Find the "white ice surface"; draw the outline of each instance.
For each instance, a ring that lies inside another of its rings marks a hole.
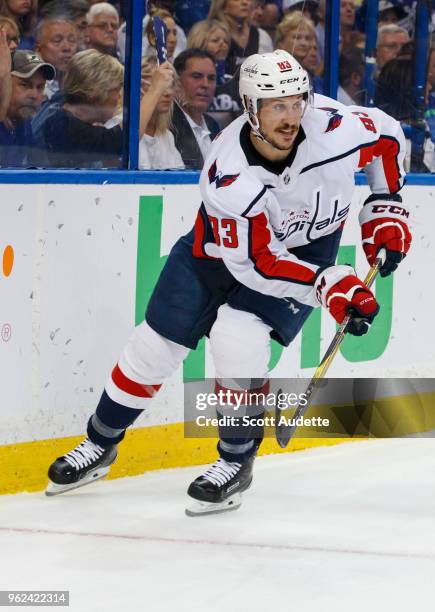
[[[71,610],[82,612],[140,611],[159,612],[268,612],[286,610],[306,612],[405,611],[421,612],[435,609],[435,439],[408,439],[359,442],[257,459],[253,489],[245,494],[243,508],[227,514],[189,518],[184,516],[185,490],[190,480],[202,471],[196,467],[149,473],[135,478],[97,483],[53,499],[41,494],[24,494],[0,497],[0,589],[70,589]]]

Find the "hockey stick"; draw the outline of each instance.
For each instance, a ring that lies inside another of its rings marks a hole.
[[[339,327],[324,356],[316,370],[305,392],[306,403],[303,404],[299,403],[292,418],[293,424],[280,424],[280,419],[282,411],[277,405],[275,408],[275,434],[277,442],[281,448],[285,448],[294,434],[297,427],[296,423],[298,418],[302,417],[306,412],[310,406],[315,392],[318,388],[318,382],[324,377],[336,354],[346,334],[351,315],[349,314],[345,318]],[[384,263],[386,254],[384,249],[381,249],[378,254],[375,263],[370,269],[363,282],[367,287],[371,287],[377,275],[380,268]]]

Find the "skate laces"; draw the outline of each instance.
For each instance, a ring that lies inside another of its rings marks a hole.
[[[104,451],[104,449],[87,438],[86,440],[80,444],[73,450],[62,457],[73,467],[77,470],[81,468],[86,467],[101,457]]]
[[[225,484],[233,477],[237,474],[241,467],[241,463],[233,462],[228,462],[221,458],[219,458],[203,475],[203,477],[213,484],[220,486],[222,486]]]

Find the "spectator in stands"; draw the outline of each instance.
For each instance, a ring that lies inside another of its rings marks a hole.
[[[40,12],[41,19],[52,18],[50,19],[60,18],[75,23],[77,32],[77,51],[84,50],[87,46],[87,21],[86,16],[88,12],[89,8],[88,0],[62,0],[62,3],[57,0],[51,0],[45,4]]]
[[[177,0],[151,0],[150,4],[151,6],[151,10],[155,9],[156,8],[160,8],[167,11],[172,15],[174,15]]]
[[[53,65],[56,70],[56,80],[47,83],[45,94],[49,100],[58,91],[62,89],[63,85],[64,76],[69,63],[74,55],[77,51],[78,44],[77,33],[75,24],[65,19],[57,18],[49,18],[41,20],[36,30],[36,42],[35,49],[45,61]]]
[[[317,66],[317,58],[313,61],[313,49],[316,49],[317,55],[317,40],[314,25],[310,19],[299,12],[292,12],[285,16],[278,26],[276,34],[275,44],[277,49],[284,49],[294,56],[304,68],[310,72],[312,77]]]
[[[353,31],[355,27],[356,9],[355,4],[355,0],[340,0],[340,45],[344,42],[346,45],[349,33]],[[326,0],[320,0],[319,4],[318,13],[319,22],[316,26],[316,31],[318,42],[318,50],[319,60],[323,61],[324,56],[325,38]]]
[[[318,48],[317,39],[318,38],[314,37],[311,45],[303,60],[303,65],[309,74],[316,93],[323,93],[323,79],[319,74],[320,70],[318,56]]]
[[[116,57],[119,23],[119,16],[117,11],[114,6],[107,2],[100,2],[91,6],[90,10],[87,14],[87,20],[88,28],[87,32],[88,40],[88,47],[95,49],[101,53],[105,53]]]
[[[427,122],[430,130],[432,142],[435,142],[435,48],[431,48],[429,55],[427,72],[426,93],[426,100],[425,119]]]
[[[150,10],[158,9],[160,8],[169,12],[172,17],[174,16],[174,10],[175,4],[174,0],[152,0],[150,3]],[[125,49],[126,27],[125,22],[118,31],[118,53],[122,62],[125,62]],[[186,48],[186,36],[182,28],[176,24],[177,36],[177,44],[173,55],[175,57]],[[149,20],[149,16],[148,14],[144,16],[143,25],[142,54],[143,57],[150,55],[150,48],[146,34],[146,28]]]
[[[7,46],[3,31],[0,35],[0,82],[2,86],[0,93],[0,109],[5,110],[0,112],[0,165],[4,167],[37,167],[45,165],[45,153],[36,147],[31,126],[31,119],[36,114],[44,99],[45,82],[54,78],[55,74],[55,69],[34,52],[23,50],[16,51],[12,57]]]
[[[375,96],[375,106],[380,108],[393,117],[401,121],[407,122],[415,117],[415,108],[413,98],[413,76],[412,53],[412,44],[404,46],[404,52],[384,64],[377,80],[377,84]]]
[[[250,23],[253,6],[253,0],[212,0],[208,17],[210,19],[216,19],[226,23],[229,28],[231,35],[231,44],[226,64],[226,72],[233,75],[245,57],[255,53],[261,53],[273,51],[273,44],[269,35],[263,30],[254,26]]]
[[[365,35],[361,32],[355,31],[351,31],[346,34],[342,39],[340,47],[340,51],[344,52],[350,49],[357,48],[363,51],[365,50]]]
[[[38,0],[0,0],[0,15],[8,17],[14,21],[19,29],[20,33],[20,49],[34,49],[34,43],[33,30],[35,26],[37,13]]]
[[[167,60],[172,63],[174,59],[174,55],[177,42],[177,33],[176,24],[171,14],[167,11],[163,9],[153,9],[150,14],[151,17],[159,17],[165,24],[167,28],[166,38]],[[146,35],[150,47],[155,53],[156,39],[153,27],[152,19],[150,19],[147,24],[146,29]]]
[[[169,130],[175,93],[175,72],[172,66],[167,62],[158,67],[155,56],[142,60],[142,104],[145,109],[142,121],[145,132],[139,143],[139,169],[184,169],[184,164],[181,155],[175,145],[173,134]]]
[[[225,23],[214,19],[208,19],[199,22],[192,27],[187,40],[188,48],[195,48],[204,49],[210,53],[215,59],[217,82],[216,90],[213,101],[208,110],[210,115],[217,120],[221,129],[227,125],[244,111],[243,109],[238,89],[238,70],[234,76],[225,73],[225,63],[230,47],[231,39],[229,30]]]
[[[210,8],[211,0],[171,0],[172,4],[175,4],[175,14],[177,21],[186,33],[189,33],[191,29],[197,22],[205,20],[207,18]]]
[[[385,25],[390,24],[396,24],[407,17],[408,13],[404,6],[396,2],[384,0],[379,0],[378,7],[378,20],[379,24]]]
[[[18,47],[20,40],[18,27],[14,21],[8,17],[4,17],[0,15],[0,28],[5,32],[7,44],[10,52],[14,52]]]
[[[434,146],[430,137],[429,127],[422,119],[416,105],[413,92],[413,75],[414,71],[413,58],[413,46],[411,42],[403,46],[399,55],[385,64],[379,74],[375,96],[375,105],[404,124],[413,128],[407,141],[407,153],[405,157],[406,171],[420,172],[435,171]]]
[[[376,61],[378,70],[381,70],[385,64],[399,55],[403,45],[409,42],[409,36],[406,30],[394,24],[386,25],[379,27],[377,41],[377,54]]]
[[[355,4],[355,0],[340,0],[340,32],[342,36],[344,32],[353,30],[355,25],[356,9]]]
[[[217,84],[223,84],[232,76],[225,74],[225,62],[229,52],[231,41],[231,37],[229,29],[225,23],[214,19],[207,19],[196,23],[190,30],[187,40],[187,48],[195,48],[204,49],[213,55],[216,63]]]
[[[174,66],[179,78],[177,97],[177,103],[174,107],[172,126],[171,130],[174,135],[176,147],[180,152],[187,169],[201,169],[212,141],[219,131],[219,126],[206,112],[212,101],[215,93],[216,83],[216,70],[213,56],[207,51],[200,49],[187,49],[175,59]]]
[[[38,137],[42,137],[46,144],[51,167],[73,168],[119,167],[122,147],[122,130],[119,124],[108,130],[104,126],[105,122],[112,118],[118,111],[123,82],[123,67],[117,59],[93,49],[89,49],[76,54],[69,63],[64,80],[64,103],[42,124]]]
[[[118,117],[122,92],[124,70],[119,61],[108,54],[103,54],[92,48],[78,53],[71,60],[64,79],[64,103],[42,123],[38,136],[47,144],[47,153],[52,167],[81,168],[119,167],[121,161],[122,145],[122,128]],[[139,138],[144,135],[146,126],[144,122],[147,116],[149,99],[144,96],[141,102],[140,111]]]
[[[339,60],[339,85],[337,95],[337,99],[342,103],[348,105],[364,105],[364,79],[365,65],[364,52],[357,48],[349,48],[348,50],[341,53]]]
[[[259,27],[259,22],[261,19],[263,13],[264,1],[265,0],[253,0],[253,9],[251,14],[251,18],[250,20],[252,25]]]
[[[285,15],[290,13],[294,11],[302,12],[306,17],[311,19],[315,23],[317,23],[318,14],[318,10],[319,0],[283,0],[282,5],[283,10]]]
[[[276,29],[280,21],[281,17],[281,12],[279,7],[277,3],[273,0],[264,0],[261,12],[257,20],[254,24],[255,25],[265,31],[270,37],[273,42],[275,39]]]

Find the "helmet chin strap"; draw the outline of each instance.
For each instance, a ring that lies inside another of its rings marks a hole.
[[[246,112],[248,116],[248,121],[255,135],[260,141],[265,142],[274,148],[275,148],[273,144],[263,135],[260,129],[260,124],[258,118],[258,108],[257,101],[251,99],[250,110],[247,110]]]
[[[256,137],[262,141],[267,142],[270,144],[261,132],[259,123],[257,115],[247,112],[248,117],[248,121]]]

